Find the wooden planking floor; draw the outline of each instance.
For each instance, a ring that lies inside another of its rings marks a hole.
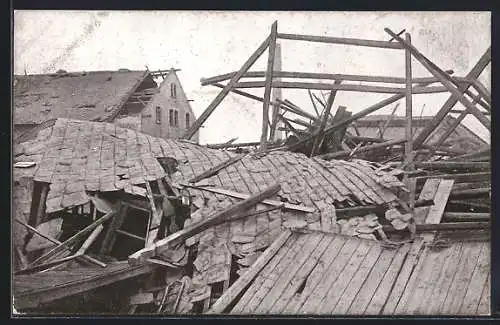
[[[332,314],[336,315],[357,314],[377,315],[382,313],[401,314],[425,315],[432,314],[459,314],[464,315],[489,314],[490,286],[489,260],[490,242],[458,242],[444,248],[422,247],[422,241],[418,240],[411,244],[406,244],[397,249],[388,248],[375,241],[324,233],[298,234],[294,233],[273,259],[264,267],[232,310],[231,314]]]

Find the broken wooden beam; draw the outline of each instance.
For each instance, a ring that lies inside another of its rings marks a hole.
[[[381,143],[389,141],[389,140],[382,138],[376,138],[372,137],[360,136],[349,135],[346,137],[353,141],[360,142],[368,142],[377,143]]]
[[[487,221],[491,219],[491,213],[458,212],[445,212],[443,215],[443,220],[448,221],[446,222],[475,221]]]
[[[129,256],[128,262],[132,265],[137,264],[146,259],[151,258],[160,253],[164,250],[175,246],[183,242],[188,238],[201,232],[236,214],[240,214],[247,209],[255,205],[265,199],[277,193],[281,188],[279,184],[276,184],[232,206],[220,212],[214,214],[200,221],[189,225],[183,229],[165,238],[160,240],[149,246]]]
[[[465,162],[457,161],[435,161],[431,162],[414,162],[416,168],[433,169],[490,169],[492,165],[488,162],[469,162],[463,161]]]
[[[365,146],[359,148],[356,153],[360,153],[388,147],[389,146],[397,145],[402,144],[406,142],[406,139],[398,139],[396,140],[392,140],[381,143]],[[338,151],[338,152],[322,154],[323,155],[319,155],[316,157],[321,158],[327,160],[339,158],[349,156],[350,152],[348,151]]]
[[[247,155],[245,154],[239,154],[241,155],[234,156],[219,164],[214,166],[201,174],[194,177],[187,182],[191,183],[195,183],[207,178],[211,177],[215,175],[221,170],[239,161],[244,157]]]
[[[416,232],[433,231],[458,230],[473,230],[486,229],[490,229],[490,222],[457,222],[453,223],[449,223],[429,224],[416,224]],[[391,226],[386,225],[382,227],[384,232],[398,232],[400,231],[395,229]]]
[[[122,225],[124,221],[128,207],[125,203],[118,208],[117,214],[113,217],[107,230],[101,245],[99,253],[103,255],[109,254],[115,242],[115,238],[116,234],[115,233]]]
[[[491,122],[481,113],[479,109],[474,106],[464,95],[462,91],[459,89],[460,85],[455,82],[443,71],[436,65],[426,57],[412,45],[407,42],[400,37],[395,34],[389,29],[385,28],[384,30],[389,34],[395,38],[405,49],[409,50],[414,57],[432,74],[452,93],[452,95],[456,97],[459,102],[463,105],[480,121],[483,126],[489,130],[491,130]],[[454,87],[456,86],[459,88]]]
[[[146,242],[146,238],[142,237],[139,236],[125,231],[120,229],[116,229],[115,232],[122,235],[139,240],[140,241]]]
[[[317,132],[317,134],[314,138],[314,140],[311,152],[310,157],[314,156],[315,153],[318,149],[323,141],[324,137],[324,130],[329,119],[330,114],[333,103],[337,93],[337,90],[331,89],[326,105],[323,115],[323,120],[322,118],[321,124]],[[342,106],[336,111],[338,112],[341,110],[345,111],[346,108]],[[342,81],[335,81],[333,85],[338,85]],[[338,120],[340,115],[341,116],[343,112],[341,112],[337,117]]]
[[[413,113],[412,106],[412,73],[411,52],[407,49],[405,49],[405,64],[406,86],[405,98],[406,108],[406,117],[405,115],[406,122],[405,133],[406,137],[405,148],[405,157],[404,161],[407,166],[407,170],[412,170],[413,166],[412,161],[413,160],[412,155],[413,147],[412,142],[413,138],[412,127],[412,117]],[[411,37],[409,33],[405,33],[406,42],[411,45]]]
[[[180,183],[179,185],[185,187],[189,187],[201,190],[219,194],[225,195],[236,198],[243,199],[247,199],[251,197],[251,194],[248,194],[220,188],[191,185],[191,184]],[[300,205],[293,204],[269,199],[264,199],[260,203],[277,207],[281,207],[281,206],[285,209],[303,212],[312,213],[316,211],[316,209],[311,207]]]
[[[238,81],[248,70],[257,60],[264,52],[268,48],[270,40],[270,37],[267,37],[264,41],[258,48],[247,60],[243,65],[239,71],[233,76],[229,82],[209,105],[196,121],[193,123],[183,136],[184,139],[190,139],[213,112],[231,90]]]
[[[350,217],[359,216],[363,216],[370,213],[378,212],[382,212],[388,209],[388,205],[368,205],[364,206],[360,206],[348,208],[339,208],[334,210],[338,219],[342,219]],[[433,199],[423,199],[415,202],[415,208],[424,207],[428,207],[434,205]]]
[[[267,70],[266,71],[264,90],[263,113],[262,128],[260,144],[260,150],[267,150],[268,129],[269,117],[269,109],[272,86],[273,78],[273,69],[275,58],[276,39],[277,33],[277,21],[274,21],[271,27],[271,32],[269,37],[268,54]]]
[[[93,230],[89,236],[82,245],[76,253],[75,255],[83,255],[86,251],[94,242],[97,238],[104,228],[102,224],[100,225],[99,225]]]
[[[83,229],[79,231],[68,239],[37,259],[30,263],[30,266],[36,265],[48,260],[63,251],[68,247],[74,244],[80,240],[83,239],[86,234],[92,231],[97,227],[113,217],[117,211],[113,210],[95,221]]]
[[[13,274],[16,275],[21,275],[33,273],[42,271],[49,268],[78,258],[82,256],[84,254],[77,253],[76,254],[48,262],[41,264],[35,265],[18,271]]]
[[[378,48],[395,49],[402,49],[401,44],[384,41],[371,40],[348,38],[344,38],[323,36],[303,35],[294,34],[278,33],[277,37],[280,39],[294,40],[299,41],[318,42],[322,43],[335,44],[340,44],[358,46],[374,47]]]
[[[291,235],[291,231],[287,229],[283,231],[280,235],[257,259],[245,272],[242,276],[237,279],[235,283],[228,288],[219,299],[215,302],[207,313],[208,314],[220,314],[225,312],[227,308],[231,305],[250,284],[257,275],[269,262],[276,254],[278,251],[285,243]]]
[[[474,161],[474,158],[482,157],[484,156],[488,156],[488,159],[491,155],[491,150],[488,146],[488,148],[471,153],[467,154],[465,154],[453,157],[448,160],[449,161],[465,160]]]
[[[486,187],[482,188],[478,188],[461,190],[454,190],[452,191],[450,196],[454,198],[454,199],[459,198],[472,198],[484,196],[487,196],[491,194],[491,187]]]
[[[420,176],[416,177],[417,182],[422,182],[428,179],[435,178],[448,179],[452,179],[456,182],[478,182],[491,181],[491,172],[477,172],[475,173],[468,173],[446,174],[432,175],[424,176]]]
[[[458,101],[458,99],[453,95],[451,95],[438,112],[425,128],[420,132],[414,142],[416,149],[423,144],[435,129],[443,120],[447,114],[448,114]],[[489,47],[482,56],[466,77],[468,79],[477,79],[482,72],[485,68],[491,61],[491,47]],[[458,89],[462,94],[470,87],[470,84],[461,84]]]

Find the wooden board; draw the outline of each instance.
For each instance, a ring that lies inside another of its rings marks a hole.
[[[454,180],[441,180],[434,197],[434,205],[430,207],[425,222],[427,224],[439,224],[440,222],[450,194],[453,186]]]
[[[376,263],[367,277],[365,282],[350,306],[348,312],[350,314],[354,314],[359,315],[364,313],[377,289],[388,269],[396,253],[396,250],[388,249],[384,248],[381,253]]]
[[[322,233],[316,233],[307,236],[307,240],[297,253],[295,257],[291,260],[291,264],[284,268],[282,273],[279,277],[260,304],[255,310],[255,313],[260,314],[268,313],[269,311],[282,295],[287,286],[300,268],[310,257],[324,236]]]
[[[488,271],[487,280],[484,287],[483,288],[480,301],[476,312],[477,315],[491,315],[490,304],[491,284],[490,286],[491,279],[491,275]]]
[[[432,179],[427,179],[419,195],[418,200],[433,200],[437,190],[440,183],[440,179],[436,178]],[[414,209],[414,216],[416,224],[424,224],[430,207],[419,207]]]
[[[347,238],[342,236],[335,236],[325,251],[320,257],[314,268],[305,281],[304,288],[300,294],[294,296],[282,312],[285,314],[296,314],[311,294],[315,291],[317,287],[322,285],[323,281],[327,271],[342,249],[347,241]]]
[[[306,280],[311,271],[316,267],[321,257],[325,251],[329,246],[334,239],[334,237],[328,235],[323,237],[318,245],[314,251],[308,258],[300,267],[297,272],[290,281],[277,302],[269,309],[272,314],[280,314],[287,305],[288,303],[296,293],[299,288]]]

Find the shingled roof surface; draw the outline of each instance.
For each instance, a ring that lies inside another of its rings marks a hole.
[[[285,314],[372,315],[489,315],[490,291],[490,248],[489,241],[468,242],[463,239],[443,248],[436,248],[418,239],[397,249],[384,247],[381,242],[338,235],[317,232],[307,234],[293,233],[267,264],[257,275],[252,283],[228,313],[235,314]]]
[[[231,254],[243,259],[270,245],[283,227],[318,229],[334,232],[339,232],[334,208],[394,202],[396,198],[392,188],[400,188],[403,184],[394,176],[376,171],[376,167],[362,160],[351,162],[310,159],[300,153],[284,152],[271,152],[265,155],[248,154],[240,160],[221,170],[215,175],[200,182],[213,187],[245,193],[255,193],[277,183],[281,184],[281,190],[272,200],[285,201],[313,208],[317,212],[311,213],[280,209],[232,221],[210,228],[187,241],[187,246],[199,243],[193,282],[195,300],[204,299],[209,293],[207,284],[229,280]],[[188,142],[156,138],[108,123],[58,119],[54,125],[39,132],[35,138],[16,146],[15,161],[36,161],[36,166],[30,168],[34,181],[51,183],[46,203],[46,211],[51,212],[86,203],[90,199],[88,194],[95,191],[104,192],[123,190],[134,194],[133,186],[160,179],[167,176],[156,158],[173,157],[178,163],[177,171],[170,176],[175,183],[183,183],[234,156],[228,152],[210,149]],[[186,223],[198,221],[239,201],[232,197],[199,189],[189,188],[194,204],[199,208]],[[268,208],[263,204],[258,204],[255,209]],[[241,262],[243,272],[249,263]]]
[[[71,73],[61,73],[41,75],[20,75],[14,77],[14,101],[13,120],[15,125],[22,124],[38,124],[54,118],[69,118],[83,120],[91,120],[110,115],[122,105],[123,101],[127,99],[134,87],[146,77],[147,71],[97,71],[93,72]]]

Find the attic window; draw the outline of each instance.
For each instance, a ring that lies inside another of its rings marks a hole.
[[[190,117],[189,113],[186,113],[185,116],[185,122],[186,128],[187,130],[190,126]]]
[[[169,111],[169,124],[170,126],[174,126],[174,111],[175,110],[171,109]]]
[[[171,96],[172,98],[176,98],[176,84],[173,84],[172,82],[171,87]]]
[[[174,126],[177,127],[178,127],[179,123],[178,122],[179,118],[178,120],[179,115],[177,110],[174,110]]]
[[[157,124],[161,124],[161,107],[157,106],[156,107],[156,122]]]

